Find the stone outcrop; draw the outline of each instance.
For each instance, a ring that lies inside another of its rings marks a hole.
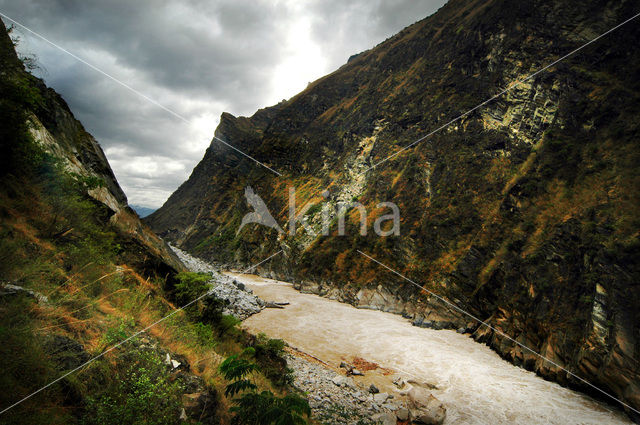
[[[446,417],[446,409],[443,404],[436,399],[432,394],[425,389],[417,386],[415,386],[408,391],[409,405],[409,416],[414,423],[430,425],[441,425],[444,421]]]
[[[45,116],[32,114],[30,130],[33,138],[55,156],[62,160],[67,171],[83,178],[94,178],[101,182],[101,186],[87,189],[87,194],[105,206],[110,213],[109,221],[119,232],[122,236],[130,241],[132,250],[146,251],[146,258],[138,267],[145,269],[152,269],[164,266],[167,270],[181,271],[184,267],[164,242],[146,225],[142,223],[137,215],[128,205],[126,196],[120,187],[99,144],[82,126],[73,116],[63,99],[50,90],[45,92],[51,109],[44,112]],[[43,122],[48,123],[48,128]],[[134,255],[130,259],[135,260]]]
[[[48,297],[44,295],[29,289],[25,288],[21,286],[7,283],[0,283],[0,297],[10,296],[23,294],[34,299],[39,303],[48,303]]]
[[[640,42],[638,25],[626,25],[553,67],[517,85],[513,84],[637,13],[631,2],[531,1],[514,6],[505,0],[451,0],[434,15],[419,21],[375,47],[356,56],[338,70],[314,82],[293,98],[244,118],[223,114],[216,135],[281,173],[280,177],[214,140],[191,176],[147,222],[179,247],[204,258],[238,268],[255,263],[280,250],[284,251],[257,270],[261,274],[294,283],[301,289],[359,306],[403,314],[419,326],[456,329],[490,345],[506,359],[562,384],[592,391],[563,367],[638,409],[640,311],[639,266],[637,165],[640,155],[637,145],[639,92],[636,88],[640,53],[627,47]],[[297,230],[293,236],[251,223],[238,232],[242,217],[250,211],[243,194],[248,185],[261,197],[282,229],[289,229],[288,187],[296,187]],[[401,210],[400,236],[379,237],[372,230],[374,220],[389,211],[377,206],[381,201],[394,202]],[[427,291],[438,294],[561,366],[556,367],[439,301]],[[358,201],[366,210],[366,234],[361,234],[362,211],[356,206],[346,213],[345,235],[338,234],[338,217],[332,212],[339,203]],[[426,292],[360,255],[363,251],[425,288]],[[450,121],[509,87],[510,91],[448,125]],[[320,233],[324,209],[332,227],[327,235]],[[302,220],[314,229],[314,235],[302,230]]]
[[[128,205],[126,196],[121,188],[99,143],[74,116],[64,99],[41,80],[28,73],[15,52],[13,44],[5,28],[4,23],[0,23],[0,77],[9,79],[13,78],[22,81],[33,93],[39,99],[37,103],[27,114],[28,130],[32,139],[59,160],[69,175],[80,181],[91,181],[85,188],[87,195],[95,200],[104,209],[105,225],[111,225],[118,232],[123,250],[132,254],[127,259],[130,265],[135,266],[139,271],[156,273],[163,276],[185,269],[163,240],[146,225],[142,223],[137,215]]]

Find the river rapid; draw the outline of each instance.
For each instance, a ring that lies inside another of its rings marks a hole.
[[[502,359],[487,346],[477,343],[467,335],[463,335],[450,330],[436,330],[414,327],[406,319],[394,314],[362,309],[314,295],[300,293],[287,283],[251,275],[235,276],[264,300],[291,303],[283,309],[267,309],[246,319],[242,325],[253,333],[263,332],[270,337],[283,339],[297,349],[334,366],[357,357],[373,362],[391,371],[386,374],[367,372],[376,375],[376,384],[386,391],[399,391],[391,384],[392,376],[397,374],[434,385],[433,395],[444,403],[447,409],[446,424],[630,424],[629,419],[620,411],[584,395],[543,379]]]

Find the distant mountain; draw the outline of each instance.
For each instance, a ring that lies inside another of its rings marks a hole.
[[[590,390],[556,365],[561,365],[640,409],[640,399],[640,287],[640,150],[637,139],[640,132],[640,49],[640,24],[630,23],[448,126],[449,121],[637,13],[637,1],[531,1],[514,3],[506,0],[451,0],[435,14],[408,27],[369,51],[365,51],[289,100],[245,118],[223,113],[215,135],[283,174],[279,177],[214,139],[189,179],[146,221],[156,231],[193,254],[234,265],[251,264],[281,249],[285,254],[273,258],[262,272],[292,281],[301,288],[358,305],[401,313],[426,326],[468,329],[469,319],[360,255],[360,249],[556,362],[552,365],[485,327],[473,328],[475,338],[488,343],[504,357],[547,378]],[[298,213],[307,203],[306,221],[317,230],[315,236],[300,230],[293,236],[251,223],[238,230],[244,215],[251,211],[244,196],[249,185],[284,230],[288,221],[288,187],[296,187]],[[322,206],[356,200],[367,208],[368,235],[360,235],[360,211],[349,210],[345,236],[338,235],[334,219],[330,235],[321,235]],[[401,210],[401,235],[380,238],[371,231],[374,219],[389,211],[375,207],[380,201],[394,202]],[[409,149],[401,149],[442,126],[446,127]],[[394,158],[370,168],[394,153]]]
[[[129,206],[137,213],[140,218],[143,218],[151,214],[156,211],[156,208],[143,207],[143,206],[136,205],[130,204]]]

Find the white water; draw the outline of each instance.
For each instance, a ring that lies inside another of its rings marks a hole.
[[[246,284],[265,300],[291,302],[285,309],[266,309],[246,320],[243,325],[252,332],[263,332],[273,338],[281,338],[293,346],[330,364],[338,364],[342,360],[358,356],[393,370],[436,385],[438,389],[432,393],[447,406],[446,424],[626,424],[631,423],[623,413],[581,394],[544,380],[533,373],[517,367],[503,360],[487,346],[477,343],[467,336],[448,330],[434,330],[415,327],[400,316],[378,311],[364,310],[314,295],[298,293],[290,284],[243,274],[238,279]]]

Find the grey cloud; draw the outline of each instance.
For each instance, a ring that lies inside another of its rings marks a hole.
[[[223,97],[236,96],[242,99],[254,93],[260,86],[264,77],[256,73],[253,64],[259,63],[266,67],[275,65],[279,58],[283,27],[278,26],[277,11],[260,2],[236,1],[219,2],[207,7],[203,4],[187,3],[178,7],[172,3],[149,0],[132,2],[128,1],[104,2],[93,1],[73,2],[68,1],[26,0],[26,1],[2,4],[2,10],[26,25],[52,37],[60,44],[72,50],[74,46],[112,53],[120,66],[136,70],[149,82],[165,87],[179,90],[186,95],[206,98],[215,95]]]
[[[187,124],[61,52],[25,33],[20,48],[36,54],[46,71],[42,74],[48,84],[61,93],[75,114],[104,147],[120,182],[132,203],[156,207],[189,175],[210,141],[219,115],[224,111],[239,115],[248,115],[274,101],[272,94],[275,69],[289,58],[287,40],[289,27],[302,17],[311,21],[311,41],[326,57],[326,69],[313,70],[319,77],[342,65],[350,55],[373,46],[404,27],[434,12],[445,1],[377,0],[288,2],[238,0],[173,2],[152,0],[117,0],[108,2],[92,0],[0,0],[0,11],[19,21],[69,50],[97,65],[190,120],[211,117],[205,127]],[[172,165],[158,168],[154,173],[132,169],[131,164],[139,164],[145,161]],[[276,100],[295,94],[283,93]]]
[[[407,26],[416,22],[432,14],[446,2],[439,0],[377,0],[344,2],[340,0],[327,0],[314,3],[313,12],[314,20],[313,31],[316,39],[324,40],[323,49],[326,55],[332,58],[332,62],[343,63],[352,55],[373,47]]]

